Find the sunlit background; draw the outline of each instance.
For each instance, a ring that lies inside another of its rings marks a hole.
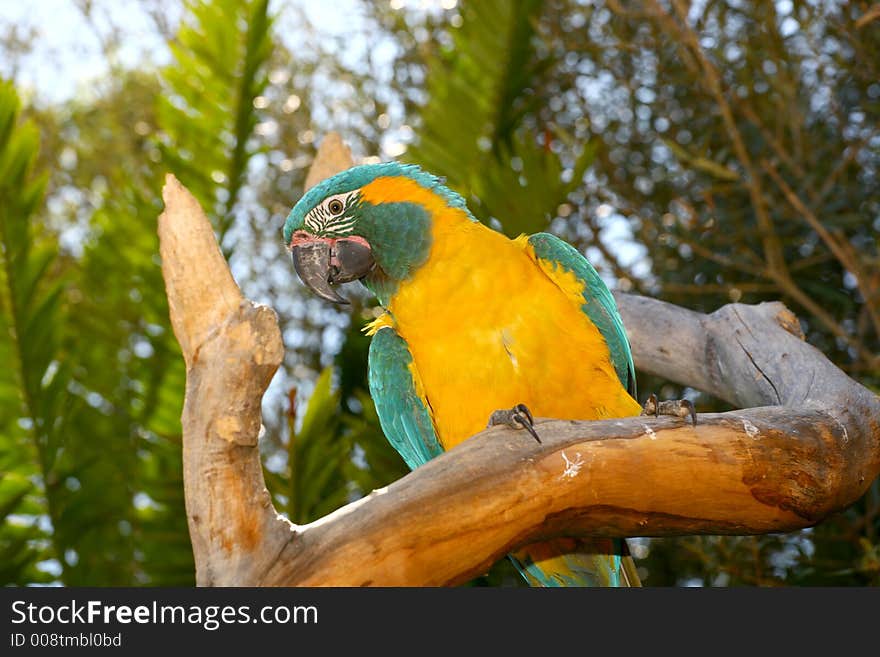
[[[182,498],[179,415],[183,397],[183,364],[169,326],[155,232],[164,172],[173,171],[206,207],[236,278],[249,298],[272,306],[280,316],[287,357],[264,400],[264,464],[276,507],[296,522],[306,522],[405,474],[406,468],[381,435],[365,382],[367,341],[359,329],[377,313],[375,299],[351,287],[352,307],[340,311],[307,294],[293,274],[279,234],[324,134],[339,131],[359,162],[408,160],[447,178],[480,220],[511,235],[548,229],[577,245],[614,289],[657,297],[709,312],[726,303],[781,299],[799,315],[807,338],[854,378],[876,390],[880,377],[880,292],[878,163],[880,159],[880,10],[861,2],[587,2],[575,0],[367,0],[319,1],[44,0],[0,3],[0,73],[22,103],[17,145],[34,157],[34,173],[0,191],[5,205],[0,296],[0,406],[0,580],[17,584],[192,584],[194,574]],[[647,585],[877,584],[880,580],[880,485],[876,480],[860,503],[814,530],[783,535],[632,540],[632,550]],[[728,409],[723,402],[640,373],[640,395],[687,396],[703,411]],[[522,585],[508,564],[502,561],[474,585]],[[24,194],[40,175],[47,185],[31,207]],[[18,150],[0,140],[0,172]],[[40,138],[38,149],[25,136],[32,128]]]

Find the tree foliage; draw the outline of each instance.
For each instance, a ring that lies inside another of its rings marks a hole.
[[[0,442],[0,579],[3,583],[192,584],[193,569],[182,496],[179,422],[185,382],[184,366],[169,324],[155,231],[164,172],[173,171],[206,208],[244,293],[278,310],[288,357],[264,401],[263,456],[275,504],[297,522],[309,521],[404,474],[406,468],[381,435],[365,381],[368,340],[359,329],[375,312],[375,301],[358,292],[349,311],[329,308],[297,286],[285,257],[279,227],[301,191],[316,141],[327,129],[338,129],[361,157],[393,154],[446,177],[481,220],[511,235],[550,229],[582,249],[614,288],[645,293],[706,312],[731,301],[782,299],[800,315],[807,338],[856,379],[875,389],[880,385],[880,255],[877,250],[880,146],[880,22],[860,2],[583,2],[572,0],[463,0],[450,10],[364,2],[348,33],[331,37],[308,28],[295,4],[262,1],[194,0],[183,3],[178,25],[170,1],[146,6],[171,61],[130,67],[112,53],[126,35],[124,23],[105,40],[110,73],[68,102],[19,101],[14,78],[39,41],[20,26],[0,25],[0,48],[13,79],[0,88],[0,363]],[[813,530],[787,535],[636,540],[632,546],[646,584],[860,584],[880,582],[880,483],[876,482],[862,501]],[[699,410],[721,410],[720,401],[641,375],[640,391],[695,398]],[[517,584],[520,580],[502,564],[474,584]],[[354,64],[350,55],[359,41],[374,44]],[[80,5],[88,16],[100,2]]]
[[[156,256],[159,250],[154,220],[161,210],[160,186],[166,170],[194,172],[186,182],[198,190],[221,231],[227,227],[253,151],[247,145],[255,124],[253,97],[264,85],[269,19],[265,2],[237,3],[194,3],[178,37],[175,64],[151,74],[121,71],[96,100],[72,103],[64,112],[36,115],[56,135],[46,141],[62,164],[50,178],[51,197],[61,209],[52,219],[80,229],[72,234],[79,238],[62,266],[64,277],[52,277],[53,288],[44,302],[27,290],[9,292],[31,301],[13,319],[13,347],[22,350],[23,370],[32,380],[22,381],[20,397],[42,406],[49,419],[38,421],[37,408],[26,406],[21,417],[11,412],[13,424],[32,429],[46,508],[18,509],[15,518],[45,530],[52,543],[29,539],[45,566],[41,578],[69,584],[191,584],[193,568],[184,510],[180,456],[180,418],[185,383],[183,363],[169,324],[164,288]],[[52,383],[65,398],[63,411],[50,397],[35,397],[41,383]],[[31,566],[9,571],[6,581],[38,581]],[[10,225],[27,228],[30,216],[10,203]],[[9,273],[24,265],[26,254],[5,259]],[[45,269],[52,261],[34,252],[31,266]],[[41,332],[25,329],[35,311]],[[241,71],[228,71],[224,65],[246,61]],[[204,108],[196,122],[186,113],[188,109]],[[187,167],[198,155],[206,167]],[[36,143],[32,128],[21,141]],[[198,102],[200,95],[218,100],[208,105]],[[243,44],[240,51],[226,47],[229,41]],[[55,340],[47,340],[46,331],[62,334]],[[32,347],[17,335],[33,336]],[[3,528],[12,532],[17,523],[8,522]]]
[[[418,140],[406,157],[447,179],[448,183],[468,197],[473,212],[483,221],[495,220],[510,237],[543,230],[571,192],[580,185],[585,170],[592,160],[593,149],[590,143],[582,145],[572,168],[563,178],[564,165],[559,155],[550,150],[546,133],[538,140],[537,127],[526,122],[542,100],[530,92],[534,82],[554,63],[551,53],[536,50],[536,22],[541,10],[541,1],[513,3],[504,0],[495,0],[488,2],[468,3],[463,7],[462,27],[453,34],[450,47],[434,53],[426,62],[426,91],[430,100],[421,110]],[[461,158],[463,152],[472,153],[469,158]]]
[[[42,201],[45,179],[32,171],[38,147],[38,135],[32,123],[20,123],[18,98],[10,82],[1,82],[0,87],[0,240],[3,268],[0,274],[2,307],[0,353],[5,364],[0,385],[0,421],[4,435],[11,437],[3,452],[0,485],[0,509],[4,523],[0,541],[3,581],[41,581],[47,577],[34,568],[39,560],[59,554],[58,542],[53,540],[61,511],[50,488],[59,483],[57,474],[62,466],[58,462],[63,423],[70,416],[64,412],[68,367],[62,367],[56,328],[61,318],[60,297],[64,280],[53,280],[49,271],[57,257],[52,243],[35,243],[30,219]]]

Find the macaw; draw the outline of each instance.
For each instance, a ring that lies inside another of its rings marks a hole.
[[[336,303],[346,303],[333,286],[359,279],[376,297],[385,312],[366,327],[371,339],[368,361],[368,382],[384,434],[412,470],[486,428],[488,420],[534,431],[532,415],[564,419],[601,419],[639,415],[633,359],[624,327],[612,295],[593,267],[575,248],[552,234],[542,233],[511,239],[474,219],[461,196],[445,186],[443,180],[413,165],[392,162],[357,166],[326,179],[305,193],[287,216],[282,233],[301,281],[319,296]],[[639,579],[623,539],[557,539],[528,545],[509,556],[531,586],[639,586]]]

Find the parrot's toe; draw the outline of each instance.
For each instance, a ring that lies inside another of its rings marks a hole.
[[[645,402],[641,415],[655,415],[653,416],[667,415],[682,418],[682,419],[690,417],[693,425],[696,426],[697,422],[695,409],[693,403],[687,399],[658,401],[656,395],[652,393]]]
[[[524,404],[518,404],[510,409],[494,411],[489,418],[488,427],[503,425],[516,429],[526,429],[537,442],[542,443],[534,427],[534,419],[528,407]]]

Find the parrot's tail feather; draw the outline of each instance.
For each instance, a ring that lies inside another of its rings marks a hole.
[[[509,555],[510,559],[532,587],[563,587],[594,586],[617,587],[642,586],[624,539],[559,538],[529,545]]]

